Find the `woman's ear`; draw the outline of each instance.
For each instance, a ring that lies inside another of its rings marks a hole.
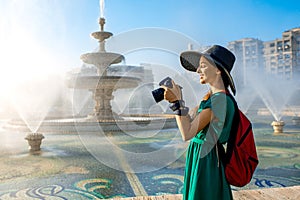
[[[221,75],[221,70],[220,69],[216,67],[216,74]]]

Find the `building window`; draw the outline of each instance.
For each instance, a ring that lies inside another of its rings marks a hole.
[[[281,46],[278,46],[277,48],[277,52],[282,52],[282,50],[283,50]]]
[[[286,51],[290,50],[290,41],[289,40],[285,40],[284,43],[284,50]]]
[[[285,71],[289,71],[290,67],[291,69],[290,65],[285,65]]]
[[[278,64],[281,65],[285,64],[284,63],[284,60],[280,59],[282,60],[278,60]]]

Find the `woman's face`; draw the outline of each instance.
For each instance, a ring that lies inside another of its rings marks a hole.
[[[217,76],[217,74],[220,74],[220,70],[213,64],[212,64],[210,60],[203,56],[201,56],[199,63],[199,65],[197,69],[197,73],[200,75],[200,83],[203,84],[207,84],[205,83],[211,84],[216,80]]]

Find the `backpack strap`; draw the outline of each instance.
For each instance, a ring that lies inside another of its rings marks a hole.
[[[233,117],[231,129],[229,138],[227,142],[227,143],[226,153],[224,147],[217,139],[217,141],[216,148],[218,160],[218,164],[220,159],[225,165],[229,162],[229,158],[230,158],[233,151],[233,147],[227,144],[235,144],[234,143],[236,136],[236,134],[235,134],[237,131],[239,120],[239,109],[237,103],[235,99],[230,93],[228,90],[225,91],[226,95],[230,97],[234,104],[234,117]]]
[[[226,154],[224,150],[224,156],[223,161],[225,165],[229,162],[229,158],[230,159],[233,152],[233,150],[234,146],[231,146],[235,144],[236,136],[237,131],[239,123],[240,123],[239,113],[239,109],[236,101],[234,97],[228,92],[225,94],[230,97],[234,104],[234,116],[232,122],[232,124],[229,137],[227,143]]]

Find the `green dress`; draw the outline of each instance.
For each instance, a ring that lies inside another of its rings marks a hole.
[[[218,156],[216,150],[216,140],[223,144],[227,142],[230,132],[235,108],[232,100],[224,92],[220,92],[214,94],[206,100],[202,101],[199,106],[198,113],[207,108],[210,108],[214,114],[214,117],[210,123],[193,138],[190,142],[186,158],[186,163],[184,183],[183,198],[185,200],[222,200],[233,199],[231,189],[226,179],[223,166],[221,162],[219,162]]]

